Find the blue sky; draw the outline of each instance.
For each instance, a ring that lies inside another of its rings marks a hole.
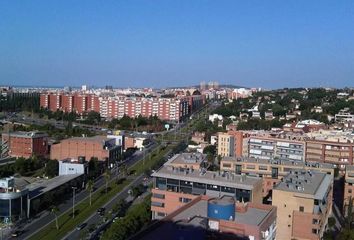
[[[267,1],[237,0],[228,1],[186,0],[106,1],[79,0],[41,1],[1,0],[0,5],[0,84],[54,86],[78,86],[85,84],[97,86],[112,85],[118,87],[157,87],[190,85],[197,84],[201,81],[212,81],[243,86],[272,88],[306,86],[331,86],[335,87],[354,86],[354,0],[347,0],[271,0]]]

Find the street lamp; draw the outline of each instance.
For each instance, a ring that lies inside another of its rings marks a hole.
[[[73,191],[73,213],[72,214],[74,219],[75,215],[75,189],[76,191],[77,187],[72,187]]]

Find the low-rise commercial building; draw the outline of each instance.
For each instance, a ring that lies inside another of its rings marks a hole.
[[[277,239],[301,239],[318,240],[322,239],[323,234],[327,228],[328,218],[331,213],[332,205],[333,178],[331,175],[314,171],[299,170],[301,171],[292,171],[279,183],[273,188],[273,200],[272,205],[277,207]]]
[[[30,132],[18,132],[2,133],[2,142],[6,147],[7,152],[9,156],[14,157],[21,157],[28,158],[32,156],[46,156],[48,153],[48,134],[41,132],[34,131]]]
[[[205,195],[196,197],[196,198],[182,207],[174,211],[151,227],[139,233],[134,239],[150,240],[155,239],[170,239],[174,240],[185,239],[201,240],[208,239],[241,239],[264,240],[274,240],[276,236],[276,208],[270,205],[251,203],[245,203],[235,202],[234,198],[225,196],[220,198],[213,198]]]
[[[262,203],[262,181],[259,177],[242,176],[231,173],[226,173],[207,171],[202,166],[204,160],[199,160],[193,159],[191,164],[185,152],[184,157],[175,157],[171,159],[166,163],[157,171],[151,175],[154,179],[153,184],[151,209],[153,219],[159,219],[171,213],[182,206],[191,201],[200,195],[205,195],[215,197],[220,197],[225,195],[233,197],[240,202],[249,202]],[[194,164],[198,164],[200,167],[194,167]]]
[[[59,161],[59,176],[65,175],[78,174],[88,174],[88,165],[84,158],[85,157],[82,157],[78,159],[70,159],[70,158]]]
[[[317,171],[334,176],[335,165],[331,164],[314,162],[304,162],[285,160],[273,160],[261,159],[242,157],[234,158],[236,157],[222,157],[220,164],[220,170],[222,171],[233,172],[239,175],[244,174],[251,176],[257,176],[263,178],[263,197],[269,196],[274,185],[280,182],[282,178],[289,174],[292,171],[309,170],[313,170]]]
[[[28,218],[42,211],[47,209],[54,204],[58,204],[71,196],[73,187],[78,190],[84,184],[82,184],[85,178],[83,174],[69,174],[67,175],[58,176],[51,179],[23,178],[13,177],[0,179],[0,222],[13,222],[22,219]]]
[[[27,211],[27,200],[29,196],[29,190],[25,188],[24,183],[15,182],[15,177],[10,177],[6,178],[0,179],[0,216],[1,222],[10,222],[14,219],[18,219],[26,217]]]
[[[69,158],[77,159],[80,157],[85,157],[86,160],[90,160],[92,158],[96,158],[101,161],[108,161],[110,164],[118,160],[121,153],[121,147],[116,145],[115,144],[115,139],[109,139],[103,136],[96,136],[94,137],[75,137],[63,140],[59,143],[52,145],[51,149],[50,158],[58,160]]]

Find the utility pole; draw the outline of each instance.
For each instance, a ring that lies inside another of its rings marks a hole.
[[[75,215],[75,189],[76,191],[77,187],[72,187],[73,191],[73,213],[72,214],[74,219]]]

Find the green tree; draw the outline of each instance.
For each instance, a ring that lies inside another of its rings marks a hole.
[[[334,217],[330,217],[329,219],[328,217],[328,226],[329,228],[333,228],[335,226],[336,222],[335,218]]]
[[[59,162],[56,160],[50,160],[46,163],[45,168],[45,175],[51,178],[57,176],[58,174]]]
[[[205,154],[209,154],[214,155],[216,154],[216,146],[214,145],[210,145],[206,146],[203,150],[204,155]]]
[[[337,237],[337,240],[353,240],[354,238],[354,231],[353,231],[349,229],[346,228],[342,230]]]

